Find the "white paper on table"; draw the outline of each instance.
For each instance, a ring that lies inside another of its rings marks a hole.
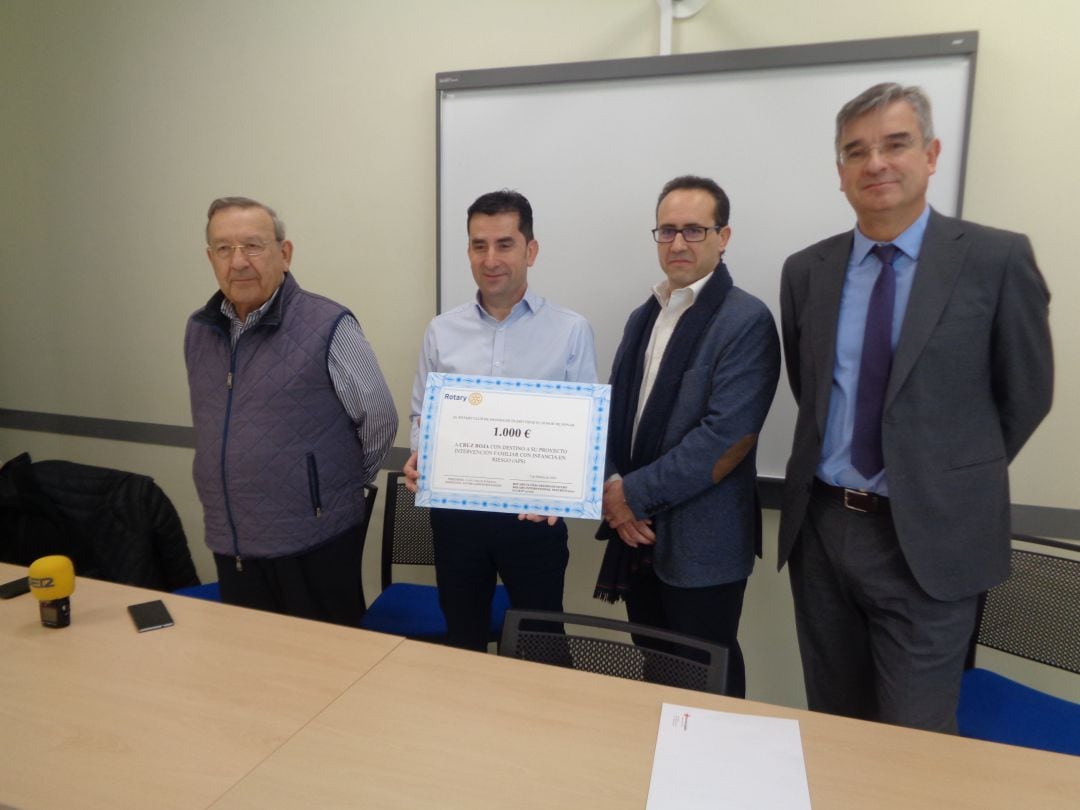
[[[737,714],[664,703],[661,712],[646,810],[685,810],[731,808],[742,810],[811,810],[798,720]]]

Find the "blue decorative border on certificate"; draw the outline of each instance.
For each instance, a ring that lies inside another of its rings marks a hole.
[[[493,377],[430,372],[427,378],[422,411],[417,463],[420,479],[415,502],[419,506],[511,513],[526,513],[572,518],[597,519],[601,517],[605,464],[607,431],[610,409],[611,386],[606,384]],[[484,390],[548,396],[561,393],[577,396],[588,396],[592,401],[588,430],[591,438],[586,448],[586,470],[584,499],[573,500],[534,496],[522,497],[494,493],[490,495],[439,490],[436,494],[430,488],[432,455],[434,450],[434,435],[428,426],[437,424],[442,402],[441,390],[445,387],[466,387]]]

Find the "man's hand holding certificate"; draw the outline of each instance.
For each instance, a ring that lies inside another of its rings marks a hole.
[[[601,513],[610,385],[501,378],[431,372],[428,376],[423,406],[417,464],[420,475],[416,503],[421,506],[598,519]]]

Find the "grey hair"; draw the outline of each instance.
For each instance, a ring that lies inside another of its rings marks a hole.
[[[924,144],[934,139],[930,100],[922,88],[915,86],[904,87],[896,83],[888,82],[872,86],[844,105],[836,116],[835,150],[839,159],[842,132],[845,126],[868,112],[881,109],[897,101],[907,102],[912,108],[916,117]]]
[[[274,210],[268,206],[251,198],[237,196],[216,198],[210,205],[207,214],[206,238],[209,243],[209,222],[218,211],[229,208],[260,208],[268,214],[272,220],[276,242],[281,242],[285,240],[285,225]]]

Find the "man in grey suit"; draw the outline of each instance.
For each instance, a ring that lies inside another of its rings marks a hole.
[[[1048,320],[1049,294],[1026,237],[943,216],[929,208],[925,194],[942,146],[933,135],[929,101],[919,88],[880,83],[844,105],[837,117],[835,144],[840,185],[857,215],[857,229],[825,240],[791,256],[784,265],[781,284],[782,330],[788,376],[800,410],[787,469],[780,529],[779,565],[788,564],[810,709],[940,731],[953,731],[965,654],[974,629],[978,596],[1009,573],[1010,509],[1007,467],[1051,407],[1053,370]]]
[[[668,182],[659,195],[653,234],[664,279],[655,285],[647,301],[631,313],[613,364],[607,463],[609,478],[604,488],[602,536],[609,538],[595,594],[612,602],[625,597],[629,620],[715,641],[729,648],[728,694],[745,695],[744,667],[737,634],[745,588],[760,541],[760,510],[756,495],[756,440],[773,399],[780,372],[779,342],[773,317],[764,303],[735,286],[722,257],[731,234],[728,196],[712,179],[683,175]]]

